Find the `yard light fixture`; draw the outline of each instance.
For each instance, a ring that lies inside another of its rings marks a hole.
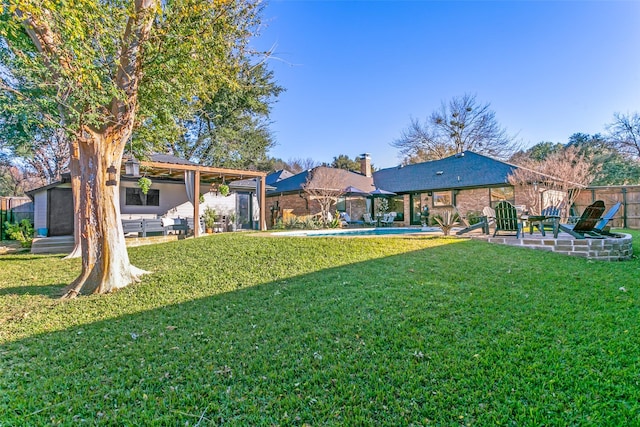
[[[127,176],[138,177],[140,176],[140,164],[138,160],[132,154],[130,158],[125,162],[125,173]]]
[[[106,180],[106,185],[109,186],[116,186],[117,184],[117,171],[114,165],[113,164],[107,168],[108,178],[107,182]]]

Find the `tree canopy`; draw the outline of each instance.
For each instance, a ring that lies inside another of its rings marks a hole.
[[[248,41],[258,30],[261,5],[258,0],[73,0],[62,2],[42,2],[30,0],[3,0],[0,20],[0,123],[3,142],[12,144],[12,148],[25,150],[42,145],[54,133],[64,136],[68,143],[77,219],[76,227],[82,237],[82,273],[68,288],[67,296],[74,296],[81,292],[109,292],[137,280],[141,271],[130,265],[120,221],[118,188],[109,177],[110,171],[120,169],[123,153],[135,129],[152,129],[154,138],[144,138],[143,133],[137,142],[147,148],[183,136],[185,121],[193,120],[194,112],[205,112],[221,89],[236,90],[241,87],[244,68],[250,55]]]
[[[490,104],[479,104],[474,95],[466,94],[460,97],[454,97],[447,103],[442,103],[440,109],[433,112],[425,122],[421,123],[416,119],[412,119],[408,128],[391,145],[398,148],[405,164],[439,159],[468,150],[493,157],[504,159],[509,157],[515,150],[514,138],[507,134],[506,130],[500,126],[495,116],[495,112],[490,109]]]
[[[516,153],[510,158],[511,162],[520,165],[524,165],[530,162],[542,162],[553,156],[559,155],[571,147],[575,147],[577,153],[589,162],[592,179],[589,185],[613,185],[640,184],[640,162],[628,154],[619,151],[615,143],[606,137],[600,134],[591,135],[583,133],[574,133],[568,138],[568,142],[564,144],[560,143],[542,142],[535,145],[526,150],[522,150]]]

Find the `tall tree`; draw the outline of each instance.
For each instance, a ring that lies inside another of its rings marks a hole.
[[[341,154],[334,158],[330,166],[335,168],[342,169],[354,172],[360,172],[360,163],[358,158],[351,160],[347,155]]]
[[[624,114],[618,113],[614,114],[614,121],[610,124],[607,127],[611,141],[614,145],[621,153],[628,154],[636,158],[640,158],[640,115],[637,112],[633,113]]]
[[[26,134],[38,121],[46,122],[51,129],[62,128],[68,136],[71,155],[71,169],[77,190],[78,225],[82,241],[82,270],[79,276],[67,289],[66,297],[73,297],[81,293],[102,293],[126,286],[136,280],[143,272],[130,264],[120,223],[118,181],[113,184],[110,171],[120,171],[122,155],[137,123],[156,123],[158,141],[180,133],[175,117],[187,118],[209,101],[223,82],[234,88],[243,49],[256,26],[259,9],[257,1],[247,0],[207,1],[185,0],[72,0],[68,2],[42,2],[30,0],[3,0],[0,30],[0,88],[4,110],[18,111],[14,128]]]
[[[490,108],[490,104],[479,104],[474,95],[466,94],[460,97],[454,97],[448,104],[443,102],[439,110],[434,111],[423,125],[416,119],[412,119],[409,127],[391,145],[400,149],[404,164],[439,159],[468,150],[498,158],[507,158],[517,149],[513,137],[508,135],[505,129],[498,124],[495,114]]]
[[[530,160],[520,163],[518,168],[508,177],[509,183],[516,187],[518,192],[522,197],[530,212],[538,215],[544,207],[542,203],[541,193],[550,190],[554,190],[564,194],[565,210],[564,215],[567,215],[569,208],[578,196],[581,190],[590,184],[593,178],[593,165],[589,158],[582,154],[576,146],[568,146],[562,150],[551,153],[542,160]]]
[[[344,194],[344,188],[343,171],[323,166],[319,166],[309,172],[308,176],[303,188],[311,201],[315,201],[318,205],[320,209],[320,219],[325,224],[329,223],[331,216],[331,208],[337,201],[340,196]]]
[[[311,158],[289,158],[286,163],[286,169],[295,174],[299,173],[305,170],[309,170],[319,166],[319,163]]]
[[[220,167],[241,168],[256,168],[267,159],[267,151],[275,144],[268,126],[268,120],[272,102],[284,89],[273,82],[273,73],[267,69],[264,63],[252,64],[251,57],[244,58],[235,88],[227,83],[221,87],[207,104],[198,111],[193,119],[181,121],[181,125],[185,130],[179,139],[169,143],[169,147],[173,152],[186,159],[196,160],[202,164]],[[148,135],[152,139],[154,135]]]
[[[576,133],[570,136],[567,146],[575,146],[584,157],[590,159],[592,163],[592,171],[594,178],[590,185],[615,185],[636,184],[640,183],[640,160],[631,155],[619,151],[614,143],[603,136],[599,134],[590,135],[582,133]]]

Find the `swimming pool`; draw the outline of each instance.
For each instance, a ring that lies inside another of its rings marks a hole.
[[[356,229],[304,230],[272,233],[273,235],[280,236],[296,236],[319,237],[324,237],[335,236],[339,237],[362,236],[375,236],[394,235],[411,234],[426,233],[441,232],[440,228],[434,227],[419,228],[399,227],[393,227],[389,228],[368,228]]]

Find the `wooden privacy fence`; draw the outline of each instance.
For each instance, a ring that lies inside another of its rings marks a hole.
[[[586,207],[595,201],[600,200],[604,201],[606,210],[619,201],[622,205],[611,223],[612,227],[619,228],[640,229],[640,185],[628,185],[624,186],[608,186],[592,187],[582,190],[575,202],[578,213],[582,213]]]

